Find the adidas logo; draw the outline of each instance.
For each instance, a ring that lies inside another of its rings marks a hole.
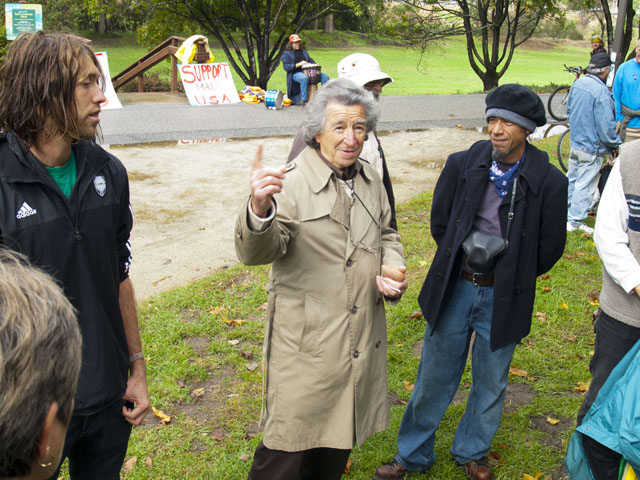
[[[25,202],[24,201],[18,212],[16,216],[17,219],[19,219],[34,215],[37,213],[37,210],[32,208]]]

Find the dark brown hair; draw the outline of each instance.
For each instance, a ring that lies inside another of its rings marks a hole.
[[[80,139],[77,123],[77,111],[75,101],[75,88],[79,78],[88,62],[92,62],[101,72],[98,61],[89,45],[89,40],[73,35],[67,34],[35,32],[19,35],[9,48],[0,73],[0,130],[12,132],[25,143],[27,148],[35,144],[38,133],[43,132],[49,137],[61,136],[71,141],[75,141]],[[45,121],[50,120],[45,130]]]

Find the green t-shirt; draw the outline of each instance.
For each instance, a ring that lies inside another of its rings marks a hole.
[[[67,198],[69,197],[77,178],[76,161],[74,152],[72,150],[68,161],[64,164],[58,167],[46,167],[46,169],[52,177],[63,193]]]

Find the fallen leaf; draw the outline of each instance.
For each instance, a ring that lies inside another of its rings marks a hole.
[[[205,389],[203,388],[197,388],[192,391],[190,395],[193,398],[199,398],[203,397],[205,393]]]
[[[546,419],[547,423],[552,424],[550,425],[555,425],[559,423],[560,421],[559,419],[555,419],[551,417],[547,416]]]
[[[351,469],[352,463],[352,462],[351,458],[348,458],[344,471],[344,474],[349,474]]]
[[[257,369],[258,368],[258,364],[256,362],[252,362],[252,363],[247,364],[247,368],[249,371],[253,371]]]
[[[223,441],[224,435],[222,432],[214,432],[210,434],[210,436],[214,441],[218,441],[219,442]]]
[[[268,302],[263,303],[259,308],[258,306],[258,310],[265,311],[268,309]]]
[[[210,311],[210,313],[215,314],[221,314],[226,313],[228,312],[228,308],[223,305],[221,305],[214,308]]]
[[[413,391],[414,389],[414,384],[413,384],[408,381],[403,381],[403,385],[406,390],[409,391]]]
[[[160,419],[160,423],[163,425],[167,425],[171,421],[171,417],[167,415],[161,410],[157,409],[154,407],[152,407],[153,414],[158,418]]]
[[[509,374],[516,376],[523,377],[527,377],[528,375],[527,371],[524,370],[514,366],[509,367]]]
[[[252,351],[244,351],[240,350],[239,352],[242,357],[248,360],[249,360],[253,359],[254,355]]]
[[[137,456],[133,456],[125,462],[122,468],[123,473],[128,474],[132,472],[136,464],[138,459]]]
[[[397,401],[399,402],[399,403],[403,405],[407,405],[409,403],[405,400],[401,399]]]
[[[177,383],[179,387],[183,388],[185,385],[185,383],[183,379],[179,379]]]
[[[228,340],[228,342],[229,344],[234,346],[239,344],[240,342],[239,340],[235,339],[233,340]]]
[[[547,314],[543,312],[536,312],[536,317],[540,322],[545,323],[547,320]]]
[[[504,459],[502,455],[498,452],[494,451],[490,451],[487,456],[489,460],[492,464],[496,465],[504,463]]]
[[[546,293],[546,292],[550,292],[551,290],[551,288],[547,286],[546,286],[542,288],[542,291]]]
[[[584,392],[588,391],[590,383],[591,382],[583,382],[579,381],[574,389],[580,392]]]
[[[420,311],[415,311],[411,313],[409,317],[409,320],[412,320],[424,317]]]
[[[563,302],[559,304],[559,307],[563,309],[568,310],[569,307],[568,306],[566,303]]]
[[[572,336],[568,336],[570,337],[566,337],[566,340],[570,342],[575,343],[577,342],[576,338]]]
[[[525,473],[522,474],[522,480],[538,480],[541,476],[542,474],[539,472],[537,472],[535,476],[530,475]]]
[[[148,468],[152,468],[153,466],[153,462],[150,456],[145,459],[145,463]]]
[[[152,282],[152,285],[155,286],[162,281],[163,281],[171,277],[171,275],[166,275],[168,276],[165,276],[156,281]]]
[[[247,454],[243,454],[239,456],[239,459],[244,462],[247,462],[249,460],[250,456]]]
[[[546,274],[547,275],[543,275],[538,278],[541,280],[548,280],[550,277],[550,275]]]

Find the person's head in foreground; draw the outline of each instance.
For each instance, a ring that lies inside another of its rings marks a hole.
[[[379,114],[379,106],[372,94],[347,78],[339,78],[327,82],[319,91],[307,107],[307,117],[303,124],[304,139],[307,144],[317,149],[324,158],[335,167],[339,169],[345,169],[351,166],[359,156],[368,132],[374,129],[377,123]]]
[[[537,126],[541,126],[546,123],[546,119],[544,106],[539,96],[528,88],[517,84],[505,84],[488,93],[485,100],[486,104],[485,116],[488,123],[488,133],[493,146],[492,157],[496,160],[510,165],[520,160],[524,152],[527,136],[535,130]]]
[[[45,479],[50,477],[58,466],[68,424],[71,417],[75,392],[81,364],[81,337],[74,310],[61,289],[50,276],[30,265],[25,258],[6,249],[0,249],[0,478]]]
[[[381,71],[379,63],[376,58],[368,54],[360,53],[354,53],[343,58],[338,64],[337,68],[339,78],[348,78],[372,93],[378,101],[383,87],[394,80],[390,76]]]
[[[608,54],[603,52],[594,54],[591,58],[590,62],[586,69],[588,73],[599,76],[603,78],[606,78],[610,72],[611,62],[610,58]]]
[[[99,123],[100,104],[105,101],[101,71],[97,60],[86,39],[71,34],[47,33],[39,32],[22,34],[10,45],[0,72],[0,130],[11,131],[29,148],[37,143],[60,137],[70,143],[85,139],[92,139],[96,135]]]

